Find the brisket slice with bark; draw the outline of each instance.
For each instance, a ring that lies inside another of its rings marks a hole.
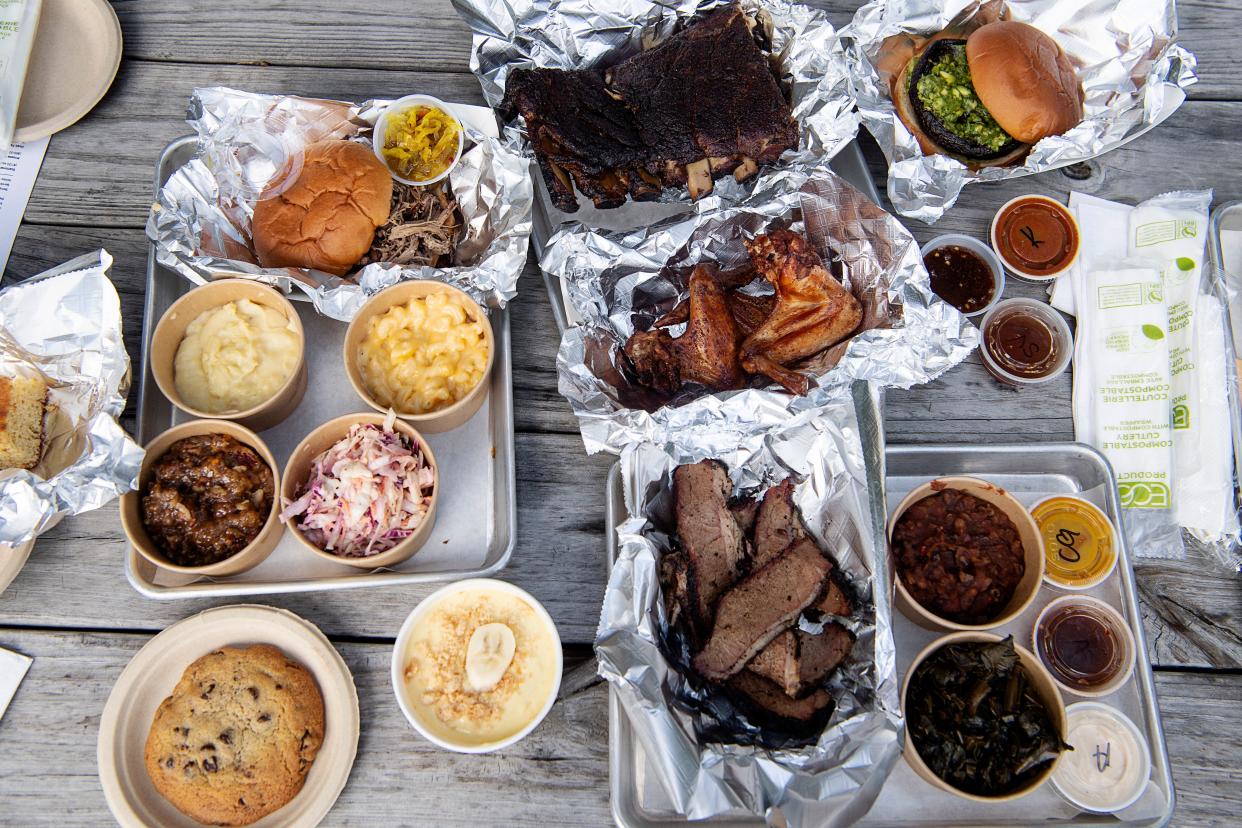
[[[794,699],[784,692],[781,686],[749,670],[743,670],[729,679],[726,686],[732,697],[740,702],[744,710],[757,719],[769,721],[788,730],[809,732],[823,725],[835,707],[834,698],[822,689],[817,689],[801,699]]]
[[[787,479],[766,491],[755,519],[753,539],[754,543],[754,561],[756,565],[761,565],[789,547],[794,542],[808,537],[792,498],[794,489],[793,480]]]
[[[814,547],[796,546],[781,554],[740,581],[720,598],[710,636],[705,646],[694,658],[694,667],[705,679],[721,681],[737,672],[774,638],[790,626],[803,610],[812,605],[820,596],[832,565]]]
[[[718,461],[705,460],[698,463],[679,466],[673,476],[677,530],[689,560],[689,582],[696,624],[703,630],[709,629],[718,600],[740,577],[747,558],[745,537],[728,507],[732,486],[725,466]]]
[[[853,646],[854,636],[848,629],[837,623],[826,624],[821,633],[815,634],[796,629],[783,632],[770,643],[747,665],[747,669],[778,683],[789,696],[800,698],[822,683],[826,677],[842,663]]]

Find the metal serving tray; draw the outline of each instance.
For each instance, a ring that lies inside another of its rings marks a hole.
[[[871,812],[858,824],[864,826],[920,826],[924,828],[960,828],[964,826],[1098,826],[1102,828],[1149,828],[1167,825],[1174,810],[1174,792],[1127,544],[1120,530],[1120,561],[1112,577],[1086,593],[1111,603],[1128,621],[1135,635],[1139,657],[1132,679],[1102,701],[1120,708],[1145,732],[1152,751],[1152,770],[1148,789],[1139,802],[1116,817],[1087,814],[1067,805],[1048,784],[1018,801],[993,805],[970,802],[935,788],[917,776],[904,761],[898,763]],[[1074,443],[974,446],[889,446],[885,452],[887,501],[893,509],[916,485],[935,477],[958,474],[977,475],[1002,486],[1028,505],[1049,494],[1074,493],[1101,506],[1120,529],[1118,500],[1112,471],[1104,457],[1089,446]],[[686,823],[672,809],[658,779],[652,777],[643,752],[615,695],[610,689],[610,798],[615,822],[623,828],[652,828]],[[914,625],[898,612],[893,621],[899,672],[902,677],[915,655],[939,635]],[[626,517],[618,464],[609,475],[606,502],[609,565],[616,557],[616,526]],[[995,631],[1000,634],[1012,633],[1018,643],[1029,647],[1035,616],[1050,600],[1065,593],[1044,585],[1032,606],[1018,620]],[[760,826],[763,822],[746,813],[705,820],[713,826]],[[1066,703],[1082,700],[1066,693]]]
[[[859,145],[856,139],[847,145],[828,162],[831,169],[877,204],[881,204],[880,196]],[[589,215],[592,226],[607,228],[628,226],[625,211],[632,209],[642,209],[649,223],[690,209],[686,204],[629,204],[614,211],[596,211],[587,204],[582,212]],[[541,251],[561,220],[570,214],[549,214],[549,200],[540,175],[533,175],[541,196],[536,198],[532,231],[532,244],[535,251]],[[579,320],[569,300],[564,286],[559,278],[543,272],[545,285],[559,331],[563,333],[569,324],[577,324]]]
[[[447,433],[426,436],[438,460],[444,491],[432,536],[414,557],[392,569],[362,570],[313,557],[288,532],[262,565],[231,577],[193,579],[158,570],[131,548],[126,555],[126,574],[134,589],[153,599],[255,595],[445,581],[491,575],[506,567],[515,543],[516,510],[509,317],[505,309],[489,313],[497,350],[488,401],[468,423]],[[296,292],[291,296],[304,324],[309,382],[303,402],[287,421],[261,434],[282,467],[295,445],[318,424],[339,415],[370,410],[348,387],[341,356],[346,324],[320,315]],[[156,385],[146,360],[153,328],[170,304],[193,286],[186,278],[156,263],[153,247],[149,254],[143,332],[143,372],[138,403],[138,441],[143,444],[173,425],[192,418],[169,403]],[[197,140],[191,135],[170,143],[159,159],[155,180],[156,192],[170,174],[193,156]]]

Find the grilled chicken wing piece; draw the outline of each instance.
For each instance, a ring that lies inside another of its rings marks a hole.
[[[738,333],[725,291],[717,281],[715,265],[701,264],[695,267],[689,279],[689,300],[655,323],[654,329],[633,334],[622,349],[630,361],[639,384],[663,393],[673,394],[686,382],[698,383],[714,390],[727,390],[741,387],[745,380],[738,354]],[[662,327],[688,322],[686,332],[674,339]]]
[[[741,362],[747,371],[768,376],[794,393],[806,393],[810,384],[809,378],[788,369],[789,364],[825,350],[848,337],[861,324],[863,313],[860,303],[834,278],[806,238],[792,231],[782,230],[756,237],[746,245],[755,267],[775,287],[776,303],[770,315],[741,342]]]
[[[709,264],[700,264],[693,270],[689,284],[689,320],[686,332],[674,341],[678,352],[681,377],[685,381],[696,382],[715,390],[726,390],[740,387],[745,380],[738,354],[738,333],[724,291],[716,280],[716,266]]]

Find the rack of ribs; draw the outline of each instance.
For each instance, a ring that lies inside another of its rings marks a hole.
[[[654,47],[606,70],[517,69],[509,76],[499,112],[508,121],[521,114],[554,205],[569,213],[578,208],[574,185],[599,208],[619,207],[626,199],[653,200],[664,187],[687,186],[693,199],[712,191],[714,179],[730,173],[742,181],[798,143],[798,130],[766,52],[759,45],[754,21],[735,4],[715,9]]]

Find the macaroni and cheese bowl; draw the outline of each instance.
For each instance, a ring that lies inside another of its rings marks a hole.
[[[494,361],[495,349],[492,328],[483,308],[460,289],[438,282],[417,280],[398,283],[376,294],[361,309],[346,331],[343,354],[347,375],[356,392],[368,405],[380,412],[391,410],[426,434],[451,430],[469,420],[480,408],[488,393],[488,380]]]

